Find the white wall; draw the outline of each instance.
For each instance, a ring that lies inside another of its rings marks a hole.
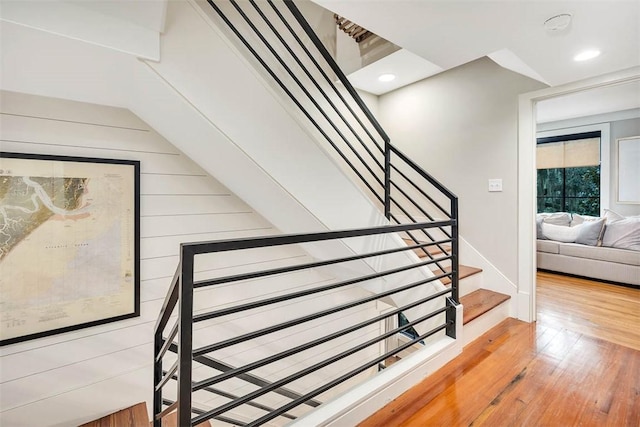
[[[1,380],[0,388],[1,404],[0,424],[8,426],[67,425],[89,420],[91,416],[150,399],[152,348],[152,329],[178,260],[179,242],[271,234],[277,231],[267,221],[211,177],[143,122],[126,110],[1,91],[0,146],[3,152],[14,152],[141,160],[141,317],[8,346],[0,348]],[[234,264],[241,264],[244,260],[236,259]]]
[[[541,83],[502,68],[485,57],[379,97],[380,119],[392,142],[457,195],[460,201],[460,232],[469,244],[477,250],[513,283],[517,283],[517,255],[515,250],[517,242],[517,130],[518,94],[541,88]],[[488,193],[488,179],[499,178],[503,180],[503,192]]]

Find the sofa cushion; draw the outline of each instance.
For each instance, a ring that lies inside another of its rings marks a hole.
[[[631,217],[607,223],[602,241],[602,246],[640,251],[640,217]]]
[[[548,240],[537,240],[537,251],[540,252],[544,252],[548,253],[557,254],[559,253],[559,243],[554,241]]]
[[[640,252],[636,251],[624,250],[614,248],[589,246],[572,243],[559,244],[559,252],[561,255],[605,261],[631,265],[640,266]]]

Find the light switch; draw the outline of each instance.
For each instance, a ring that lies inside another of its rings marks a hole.
[[[488,191],[491,192],[501,192],[502,190],[502,179],[489,179],[488,182]]]

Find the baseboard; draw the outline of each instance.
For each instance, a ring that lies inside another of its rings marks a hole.
[[[395,363],[369,380],[357,386],[288,425],[301,427],[312,426],[328,426],[337,427],[357,425],[400,395],[432,374],[461,353],[462,349],[462,340],[445,337]],[[457,314],[457,327],[460,332],[462,325],[462,313],[460,305]]]

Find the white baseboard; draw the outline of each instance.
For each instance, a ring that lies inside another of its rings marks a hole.
[[[337,427],[357,425],[406,391],[420,382],[460,354],[462,350],[462,340],[445,337],[395,363],[369,380],[357,386],[290,424],[292,426],[304,427],[309,426],[330,426]],[[462,308],[458,305],[456,322],[458,331],[462,331]]]

